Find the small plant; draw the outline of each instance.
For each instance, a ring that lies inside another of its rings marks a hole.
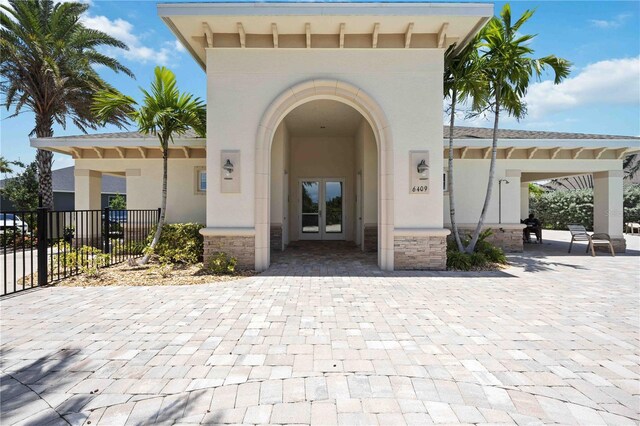
[[[118,193],[118,194],[109,200],[109,208],[113,210],[125,210],[126,208],[126,201],[124,196]]]
[[[447,252],[447,269],[454,270],[459,270],[466,271],[471,268],[471,263],[470,256],[464,252],[460,252],[456,250],[451,250]]]
[[[237,265],[237,259],[233,257],[228,256],[225,252],[219,252],[211,258],[207,264],[207,269],[212,273],[216,275],[230,275],[235,273],[236,263]]]
[[[154,266],[155,273],[156,272],[163,278],[167,278],[171,277],[173,268],[171,264],[161,264],[155,267]]]
[[[71,244],[75,235],[75,228],[72,226],[68,226],[64,228],[63,235],[63,239],[65,243]]]
[[[98,279],[102,274],[101,268],[109,265],[110,257],[108,254],[104,254],[96,249],[98,253],[87,259],[82,265],[80,269],[83,274],[88,278],[93,279]]]

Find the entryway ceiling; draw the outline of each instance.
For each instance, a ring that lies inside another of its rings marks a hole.
[[[304,104],[296,108],[289,113],[285,119],[285,123],[289,131],[292,136],[354,136],[363,117],[360,113],[351,107],[338,101],[328,100],[316,100]]]

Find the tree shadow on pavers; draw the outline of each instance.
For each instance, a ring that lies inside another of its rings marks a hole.
[[[551,271],[556,269],[558,267],[564,267],[576,270],[588,270],[588,268],[576,264],[553,261],[549,260],[544,257],[535,257],[524,254],[516,255],[512,254],[507,256],[509,265],[513,267],[520,267],[526,272],[532,273],[537,272]]]
[[[0,355],[3,361],[3,367],[0,373],[0,420],[2,424],[9,424],[21,422],[26,425],[39,425],[47,423],[64,421],[62,417],[64,413],[60,410],[56,401],[60,401],[60,394],[64,394],[67,389],[76,383],[70,376],[69,366],[76,362],[80,353],[80,349],[64,349],[42,356],[35,360],[10,362],[19,358],[23,352],[8,348],[1,348]],[[86,405],[93,395],[82,396],[82,401],[75,401],[79,405]]]

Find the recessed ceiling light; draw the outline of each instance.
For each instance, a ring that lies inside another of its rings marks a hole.
[[[320,126],[321,129],[325,129],[327,127],[325,126]]]

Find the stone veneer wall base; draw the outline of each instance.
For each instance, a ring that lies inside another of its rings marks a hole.
[[[483,231],[489,228],[492,229],[492,235],[487,238],[487,241],[506,252],[523,252],[523,231],[524,225],[520,228],[511,226],[507,227],[503,227],[492,225],[491,226],[483,227]],[[470,235],[474,232],[475,228],[463,226],[458,227],[461,236]],[[544,242],[545,233],[543,229],[542,234],[542,239]],[[536,237],[532,235],[532,241],[536,241]],[[450,234],[449,238],[453,238],[453,234]]]
[[[430,235],[428,236],[394,236],[394,270],[446,270],[446,236],[438,236]]]
[[[220,252],[224,252],[228,255],[237,258],[237,267],[243,269],[255,269],[255,236],[226,236],[204,235],[204,265],[215,255]]]

